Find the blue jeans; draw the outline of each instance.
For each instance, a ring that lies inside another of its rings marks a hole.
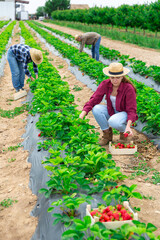
[[[95,44],[96,45],[92,45],[92,50],[91,48],[92,54],[92,58],[95,58],[96,55],[96,60],[99,61],[99,49],[100,45],[101,37],[100,37]]]
[[[23,62],[18,61],[13,53],[11,49],[9,49],[7,55],[7,59],[9,63],[10,68],[12,76],[12,81],[13,87],[17,90],[18,90],[25,86],[24,85],[25,75],[23,67]]]
[[[98,124],[100,125],[101,129],[101,130],[105,130],[109,128],[109,127],[116,128],[114,129],[121,131],[119,132],[124,132],[126,127],[127,121],[127,113],[123,111],[124,112],[115,112],[115,114],[111,116],[108,113],[107,107],[106,105],[102,105],[98,104],[99,105],[95,105],[92,110],[94,116]]]

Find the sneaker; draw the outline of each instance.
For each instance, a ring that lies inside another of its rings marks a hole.
[[[25,90],[22,86],[21,90]]]
[[[20,89],[15,89],[16,93],[20,91]]]

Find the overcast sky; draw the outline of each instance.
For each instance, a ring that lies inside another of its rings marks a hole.
[[[134,4],[141,4],[155,2],[158,0],[71,0],[70,3],[73,4],[88,4],[90,8],[91,7],[97,6],[100,7],[108,6],[111,7],[117,7],[123,4],[133,5]],[[35,13],[37,8],[40,6],[44,6],[46,1],[47,0],[29,0],[29,4],[25,4],[25,10],[29,12],[30,14]]]

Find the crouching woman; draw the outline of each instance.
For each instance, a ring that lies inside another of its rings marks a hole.
[[[125,76],[129,73],[129,69],[125,68],[121,63],[112,63],[107,67],[103,69],[104,74],[110,77],[109,79],[102,81],[95,92],[91,97],[89,101],[85,104],[81,113],[79,116],[82,120],[87,113],[92,110],[93,114],[103,133],[102,138],[99,143],[101,146],[105,145],[110,141],[112,141],[113,134],[112,131],[112,127],[120,131],[120,140],[124,140],[124,133],[129,132],[128,136],[134,136],[130,125],[138,119],[137,113],[136,94],[136,90],[134,86],[130,80]],[[104,96],[106,100],[107,105],[100,104]]]

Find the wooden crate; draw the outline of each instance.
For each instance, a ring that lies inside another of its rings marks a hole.
[[[120,221],[106,222],[102,222],[107,229],[115,229],[121,227],[122,225],[127,223],[132,226],[134,225],[132,221],[132,220],[122,220],[124,221]],[[97,222],[99,222],[99,217],[94,216],[93,218],[90,213],[91,211],[91,205],[87,205],[86,208],[86,215],[91,217],[91,225],[92,225]],[[129,205],[129,202],[128,201],[124,201],[123,204],[123,205],[127,210],[133,214],[133,220],[139,220],[138,219],[138,214],[134,212],[133,211]],[[98,209],[96,208],[92,210]]]
[[[112,142],[109,142],[109,150],[111,154],[116,155],[130,155],[135,153],[136,151],[137,153],[137,145],[135,145],[135,148],[129,148],[115,149],[116,148],[112,147],[112,144],[111,146]]]

